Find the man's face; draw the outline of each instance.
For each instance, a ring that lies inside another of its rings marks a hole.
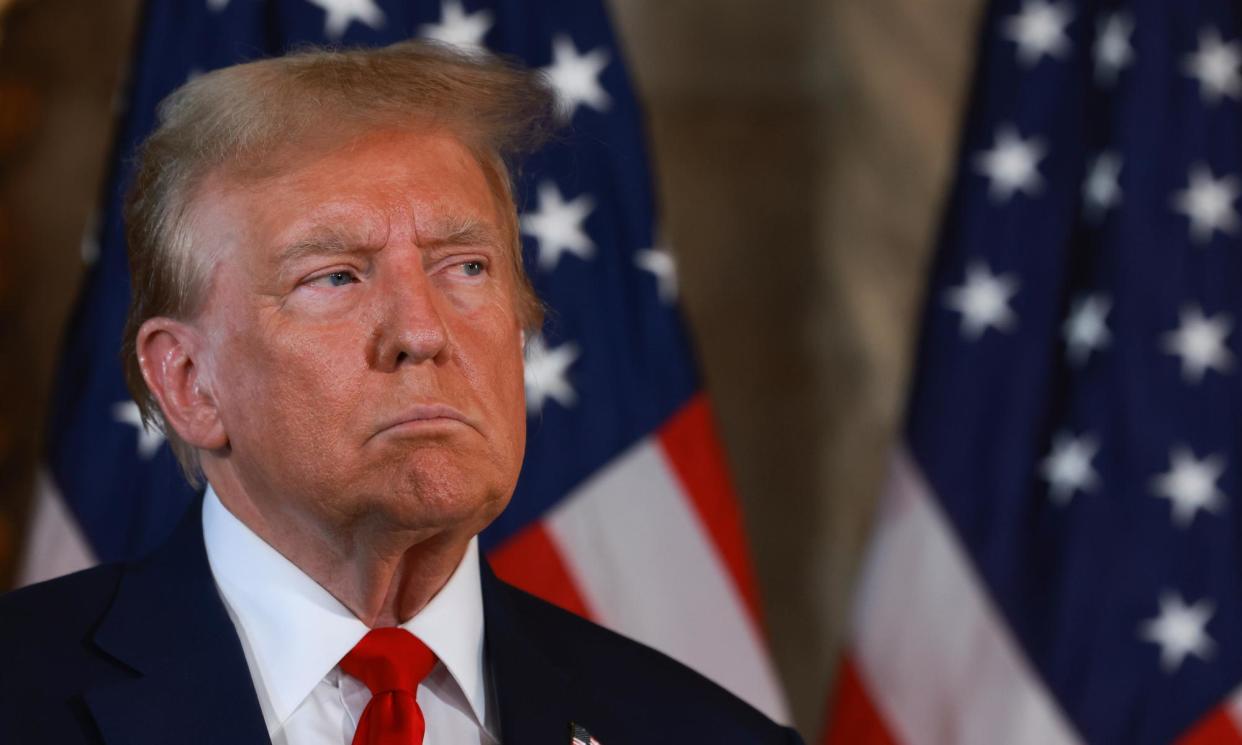
[[[520,324],[515,311],[517,286],[502,229],[502,213],[479,163],[455,137],[435,132],[373,133],[318,154],[305,155],[276,175],[240,184],[223,177],[210,178],[197,200],[196,240],[218,246],[219,256],[203,313],[196,320],[208,347],[204,367],[229,443],[226,456],[204,466],[230,469],[258,507],[338,525],[379,519],[394,528],[479,531],[504,508],[516,482],[524,448],[525,418]]]

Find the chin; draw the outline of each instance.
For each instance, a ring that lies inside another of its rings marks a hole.
[[[421,467],[401,469],[377,495],[382,504],[376,505],[390,517],[394,523],[413,529],[428,528],[450,529],[458,526],[473,527],[476,533],[491,522],[507,505],[512,486],[507,489],[482,476],[479,472],[453,468],[428,468],[425,464]]]
[[[330,477],[339,495],[351,495],[353,519],[380,519],[396,528],[409,530],[471,528],[477,533],[503,511],[516,484],[518,465],[508,468],[501,465],[506,459],[475,443],[422,442],[418,445],[390,441],[381,453],[355,468],[336,472]]]

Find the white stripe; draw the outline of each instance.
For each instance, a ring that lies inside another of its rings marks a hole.
[[[900,449],[894,458],[874,538],[867,557],[854,612],[854,640],[859,672],[895,737],[905,745],[1057,745],[1081,741],[1033,670],[981,585],[914,462]]]
[[[1242,687],[1239,687],[1231,694],[1224,704],[1227,713],[1235,729],[1242,734]]]
[[[545,523],[583,597],[603,625],[660,651],[705,675],[780,723],[790,719],[775,672],[739,594],[658,445],[649,437],[604,468],[549,515]]]
[[[95,565],[97,561],[84,536],[48,473],[40,468],[37,479],[36,491],[22,559],[17,578],[18,587],[68,574]]]

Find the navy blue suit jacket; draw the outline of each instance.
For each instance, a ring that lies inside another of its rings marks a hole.
[[[166,545],[139,562],[102,566],[0,596],[0,743],[147,745],[174,743],[258,744],[270,742],[239,639],[214,583],[204,549],[200,509],[192,508]],[[486,640],[498,702],[501,736],[506,745],[569,743],[571,722],[583,726],[604,745],[668,743],[799,743],[798,737],[691,670],[654,651],[565,612],[499,581],[483,562],[482,577]]]

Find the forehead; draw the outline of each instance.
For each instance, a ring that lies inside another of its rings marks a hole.
[[[362,243],[384,242],[402,236],[416,242],[469,228],[477,233],[498,232],[502,222],[502,207],[477,156],[457,138],[445,132],[431,131],[379,131],[302,150],[292,149],[273,158],[275,164],[259,177],[220,171],[208,177],[197,201],[210,222],[226,221],[248,251],[276,258],[273,252],[305,240]]]

